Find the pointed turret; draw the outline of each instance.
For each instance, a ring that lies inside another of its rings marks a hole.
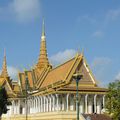
[[[4,49],[4,55],[3,64],[2,68],[1,77],[8,77],[7,66],[6,57],[6,53]]]
[[[40,53],[37,65],[37,67],[42,68],[50,65],[49,64],[47,53],[46,42],[45,29],[44,19],[43,18],[42,31],[41,42],[40,49]]]

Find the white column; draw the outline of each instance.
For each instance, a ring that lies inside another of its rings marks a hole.
[[[37,97],[35,95],[35,113],[37,113]]]
[[[70,110],[73,111],[74,109],[74,95],[72,94],[70,94],[70,99],[69,97],[70,101]]]
[[[66,111],[70,110],[69,109],[69,94],[66,95],[66,100],[67,104],[66,107]]]
[[[13,114],[15,114],[15,100],[13,100]]]
[[[20,100],[18,100],[18,114],[20,114]]]
[[[18,100],[16,100],[16,114],[18,114]]]
[[[86,94],[85,97],[85,112],[87,115],[88,111],[88,94]]]
[[[29,98],[29,106],[28,104],[29,108],[29,114],[31,114],[31,98]]]
[[[23,109],[23,114],[25,114],[25,106]]]
[[[16,114],[16,102],[15,104],[16,101],[14,99],[14,114]]]
[[[36,96],[36,113],[40,112],[39,111],[39,103],[38,96]]]
[[[29,100],[29,112],[31,115],[31,110],[32,106],[31,97]]]
[[[19,109],[20,107],[19,100],[17,100],[17,114],[19,114]]]
[[[94,113],[97,113],[96,105],[96,101],[97,95],[98,94],[94,95]]]
[[[61,94],[59,94],[60,98],[59,96],[59,111],[62,111],[62,99]]]
[[[59,97],[57,93],[56,95],[56,111],[60,110],[59,109]]]
[[[103,95],[103,108],[105,108],[105,95]]]
[[[31,113],[33,113],[34,106],[34,102],[32,97],[31,100],[31,111],[30,109]]]
[[[27,103],[27,111],[28,115],[29,113],[30,109],[29,111],[30,107],[30,100],[28,98]]]
[[[39,96],[37,96],[37,113],[39,113],[40,107],[40,103]]]
[[[17,110],[16,101],[15,99],[15,114],[17,114]]]
[[[36,105],[35,109],[36,107],[35,112],[36,114],[38,111],[38,99],[36,95],[36,103],[35,101]]]
[[[11,105],[10,105],[8,106],[7,106],[9,110],[8,113],[10,117],[11,114]]]
[[[55,111],[55,98],[53,94],[52,97],[52,111]]]
[[[10,102],[12,103],[11,110],[11,114],[14,114],[14,104],[13,106],[14,102],[15,101]]]
[[[30,111],[30,99],[28,99],[27,105],[28,109],[27,107],[28,111],[27,109],[29,115]]]
[[[39,105],[38,101],[38,97],[36,95],[36,113],[38,113]]]
[[[40,98],[41,100],[41,104],[40,102],[41,106],[41,112],[43,112],[43,96],[41,96]]]
[[[48,112],[48,107],[49,109],[48,102],[48,97],[46,95],[46,112]]]
[[[38,103],[39,101],[39,110],[37,111],[41,112],[41,105],[40,96],[38,96],[38,101],[39,99]]]
[[[25,115],[27,112],[27,108],[26,110],[27,106],[28,102],[27,104],[28,100],[27,102],[25,98]]]
[[[34,100],[32,96],[31,98],[31,104],[32,102],[31,107],[31,113],[34,113]]]
[[[91,97],[88,101],[88,112],[89,114],[93,113],[93,107],[92,109],[93,105],[92,103],[92,99]]]
[[[38,95],[37,99],[38,97],[38,112],[40,112],[40,97]]]
[[[97,100],[97,114],[101,114],[101,99],[100,96]]]
[[[52,106],[51,101],[51,96],[50,95],[48,96],[49,102],[49,110],[51,113],[52,109],[51,111]]]
[[[84,113],[84,98],[85,97],[81,96],[80,105],[79,104],[80,112],[80,113]]]
[[[62,100],[62,111],[66,110],[65,109],[65,104],[64,95],[61,95],[62,97],[61,96]]]
[[[11,115],[12,109],[12,105],[10,105],[8,109],[9,109],[8,113],[9,111],[9,115]]]
[[[25,98],[23,104],[24,104],[23,107],[23,114],[27,113],[26,112],[25,107]]]
[[[33,107],[34,105],[33,111],[34,109],[33,113],[35,113],[36,107],[36,100],[34,96],[33,98],[33,102],[34,100]]]
[[[36,97],[36,114],[38,111],[38,106],[39,108],[38,103],[38,97]]]
[[[31,104],[32,106],[31,98],[29,98],[29,112],[31,115]]]
[[[34,114],[36,111],[36,100],[34,96],[34,104],[33,102],[34,108]]]
[[[45,112],[46,111],[45,106],[46,106],[45,97],[44,95],[43,97],[43,102],[44,104],[43,109],[44,107],[43,112]]]
[[[34,113],[34,98],[32,96],[32,113]]]
[[[37,97],[35,95],[35,113],[37,113],[38,103]]]

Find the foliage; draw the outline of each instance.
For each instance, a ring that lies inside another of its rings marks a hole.
[[[115,82],[110,83],[108,87],[109,91],[106,97],[106,107],[107,111],[111,116],[112,114],[113,119],[116,120],[120,120],[120,81],[116,80]]]
[[[6,91],[5,88],[0,87],[0,118],[2,114],[6,114],[8,110],[7,108],[7,104],[8,105],[12,104],[8,101],[8,96]]]

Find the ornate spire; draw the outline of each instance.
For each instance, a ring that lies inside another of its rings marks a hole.
[[[42,29],[42,36],[45,36],[45,26],[44,19],[43,17]]]
[[[42,68],[49,65],[49,63],[47,55],[46,41],[45,31],[45,27],[44,20],[43,18],[42,31],[41,42],[40,49],[40,53],[37,65],[39,68]]]
[[[7,66],[6,57],[6,53],[4,49],[4,57],[3,64],[2,68],[1,77],[8,77]]]

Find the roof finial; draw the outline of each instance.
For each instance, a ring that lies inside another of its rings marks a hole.
[[[45,27],[44,16],[43,18],[42,29],[42,36],[45,36]]]
[[[7,66],[6,57],[6,53],[4,48],[4,56],[2,69],[1,76],[4,77],[8,77]]]
[[[79,45],[77,50],[78,54],[80,54],[80,47]]]
[[[6,49],[4,47],[4,57],[6,57]]]
[[[84,56],[84,48],[83,46],[81,54]]]

